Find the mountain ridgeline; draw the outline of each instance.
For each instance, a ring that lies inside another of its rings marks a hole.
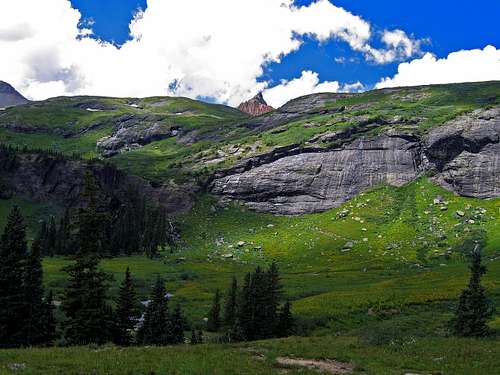
[[[28,103],[28,100],[24,97],[18,92],[9,84],[0,80],[0,108],[3,109],[14,106]]]
[[[359,94],[315,94],[294,99],[278,109],[262,114],[255,112],[248,114],[229,107],[203,103],[184,98],[157,97],[144,99],[88,97],[62,97],[16,106],[0,112],[0,134],[3,144],[25,148],[26,154],[18,157],[18,166],[2,176],[3,196],[19,195],[40,201],[53,199],[71,201],[81,178],[71,177],[75,170],[81,177],[82,161],[52,161],[29,154],[33,149],[50,150],[66,157],[77,152],[82,159],[100,158],[117,167],[141,185],[145,192],[158,199],[174,214],[188,211],[199,192],[210,192],[223,202],[238,201],[257,211],[289,215],[321,212],[338,206],[359,194],[379,185],[401,186],[422,176],[430,176],[434,182],[460,195],[481,198],[500,196],[500,82],[486,82],[378,90]],[[264,106],[261,95],[249,101]]]

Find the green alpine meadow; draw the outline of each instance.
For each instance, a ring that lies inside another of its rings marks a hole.
[[[0,375],[500,375],[500,34],[497,26],[500,4],[492,0],[457,1],[245,0],[0,0]]]
[[[500,199],[495,196],[499,170],[483,165],[489,148],[498,145],[488,132],[499,128],[500,83],[493,82],[372,91],[361,94],[321,94],[300,98],[263,115],[252,116],[227,107],[178,98],[119,99],[94,97],[57,98],[8,108],[0,114],[2,138],[1,167],[2,285],[12,285],[12,292],[2,286],[2,328],[21,327],[2,337],[1,372],[132,374],[254,374],[289,373],[446,374],[494,374],[498,366],[500,318],[495,307],[500,301]],[[303,158],[301,168],[281,177],[280,160],[348,152],[359,142],[374,142],[381,137],[406,139],[415,161],[409,172],[385,167],[396,154],[399,162],[406,157],[400,146],[390,143],[371,149],[357,146],[357,153],[368,153],[363,170],[343,171],[351,189],[339,197],[317,195],[309,174],[329,181],[327,189],[333,189],[337,177],[331,172],[325,177],[319,169],[329,168],[323,159],[320,167]],[[277,176],[270,191],[246,181],[246,174],[261,169],[254,179]],[[471,185],[459,176],[472,170],[485,181]],[[471,154],[467,165],[455,164],[452,174],[447,167],[463,154]],[[236,192],[216,188],[220,184],[230,184],[237,175]],[[276,201],[291,183],[295,187]],[[37,334],[22,331],[28,325]],[[330,199],[332,208],[322,205]]]

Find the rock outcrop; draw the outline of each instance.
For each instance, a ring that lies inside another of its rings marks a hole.
[[[363,191],[381,184],[400,186],[413,180],[423,173],[433,171],[435,180],[444,187],[462,195],[483,198],[500,196],[500,106],[487,110],[479,110],[460,117],[430,131],[426,136],[420,137],[390,129],[377,136],[362,136],[330,149],[301,148],[297,147],[284,148],[242,161],[228,170],[217,172],[211,186],[211,191],[225,199],[244,201],[249,207],[258,211],[289,215],[317,212],[336,207]]]
[[[5,108],[25,104],[29,101],[25,98],[18,92],[9,84],[0,80],[0,108]]]
[[[176,186],[169,183],[156,188],[140,177],[128,175],[107,164],[96,162],[91,162],[75,159],[65,159],[45,153],[7,153],[4,151],[0,153],[0,199],[7,199],[14,195],[35,202],[53,202],[63,207],[78,207],[84,183],[84,175],[88,169],[93,174],[100,189],[106,195],[120,198],[132,187],[165,208],[170,215],[189,210],[193,202],[192,196],[195,188],[191,186]]]
[[[436,179],[441,185],[461,195],[480,198],[490,198],[500,196],[500,106],[484,111],[479,110],[454,120],[443,126],[437,128],[424,138],[425,151],[428,158],[439,172]]]
[[[383,136],[371,140],[362,138],[351,143],[340,149],[315,153],[303,153],[285,157],[242,173],[214,180],[213,192],[226,197],[245,201],[250,208],[260,211],[278,214],[299,214],[322,211],[335,207],[370,187],[380,184],[388,184],[400,186],[416,178],[420,171],[419,144],[402,138]]]
[[[115,125],[112,135],[102,138],[97,141],[97,149],[104,157],[109,157],[121,152],[136,148],[149,143],[177,135],[180,127],[165,123],[164,117],[151,115],[124,115],[116,119],[117,125]]]
[[[249,100],[240,104],[240,105],[236,108],[242,112],[250,114],[252,116],[258,116],[270,112],[274,110],[274,108],[268,105],[264,99],[261,92]]]

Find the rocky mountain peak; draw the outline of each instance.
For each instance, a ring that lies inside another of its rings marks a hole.
[[[24,97],[17,91],[8,83],[0,80],[0,108],[4,108],[23,104],[28,103],[28,100]]]
[[[262,93],[260,92],[251,99],[245,102],[241,103],[237,108],[241,111],[247,113],[253,116],[257,116],[274,110],[274,108],[268,105],[263,97]]]

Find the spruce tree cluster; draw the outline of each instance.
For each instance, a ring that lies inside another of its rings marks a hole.
[[[22,215],[18,207],[14,206],[9,214],[5,228],[0,240],[0,347],[14,347],[51,344],[55,337],[55,321],[51,293],[46,298],[43,286],[43,273],[41,261],[40,245],[35,240],[29,252],[26,239],[26,229]]]
[[[111,340],[113,332],[113,320],[111,307],[107,302],[108,298],[107,294],[111,275],[99,269],[100,255],[104,241],[101,229],[101,221],[107,219],[104,213],[98,212],[98,205],[97,188],[91,174],[87,173],[85,177],[85,187],[82,194],[87,203],[86,207],[79,209],[77,224],[78,228],[75,245],[77,249],[74,258],[74,263],[64,268],[69,277],[62,304],[62,308],[66,317],[63,325],[64,329],[64,338],[69,345],[85,345],[91,343],[101,344]]]
[[[160,249],[175,246],[175,230],[164,209],[153,204],[142,195],[136,188],[129,186],[123,197],[110,199],[103,195],[96,184],[92,172],[88,171],[85,175],[85,184],[81,198],[86,207],[84,211],[89,213],[85,222],[81,222],[82,208],[75,210],[67,210],[57,224],[53,216],[41,223],[37,238],[41,246],[43,256],[66,255],[75,255],[78,250],[80,230],[87,234],[84,225],[93,226],[94,231],[92,235],[95,246],[93,251],[102,256],[130,255],[136,253],[143,253],[152,258],[157,256]]]
[[[135,289],[129,268],[127,267],[124,280],[121,284],[117,300],[117,303],[115,315],[115,325],[114,342],[119,345],[126,346],[131,345],[134,340],[134,330],[141,315],[141,308]]]
[[[168,304],[168,298],[164,281],[159,275],[152,290],[151,298],[146,308],[142,323],[139,328],[137,336],[137,343],[144,345],[159,345],[178,344],[184,342],[184,332],[187,327],[186,321],[178,304],[171,313]]]
[[[220,312],[220,298],[217,290],[208,316],[207,329],[217,331],[222,327],[215,324],[220,321],[230,341],[256,340],[274,337],[283,337],[293,334],[294,324],[290,302],[286,302],[282,307],[281,300],[283,296],[277,263],[272,263],[268,269],[264,271],[258,266],[254,272],[245,275],[241,289],[238,288],[237,280],[233,278],[227,293],[224,308],[224,315],[221,321]]]
[[[491,300],[487,297],[485,289],[481,284],[481,278],[486,272],[486,267],[482,265],[481,252],[477,245],[471,254],[471,262],[470,269],[471,273],[469,283],[466,289],[461,293],[458,306],[454,318],[451,323],[453,331],[456,335],[463,336],[474,336],[478,337],[487,335],[489,332],[487,322],[495,312],[495,308]]]

